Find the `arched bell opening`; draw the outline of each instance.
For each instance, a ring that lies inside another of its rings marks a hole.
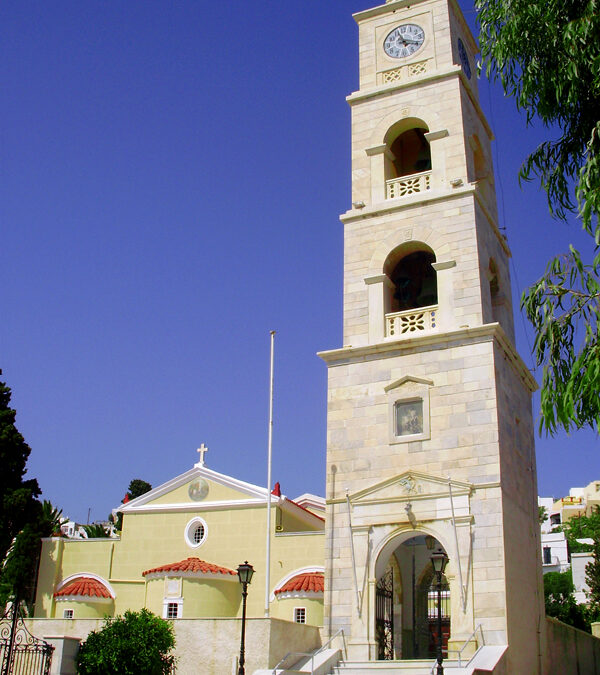
[[[384,300],[386,319],[386,337],[397,336],[406,333],[434,329],[437,323],[436,319],[438,299],[437,274],[433,266],[436,261],[435,253],[426,245],[420,242],[411,242],[410,244],[402,245],[390,253],[384,265],[384,271],[390,282],[386,286],[386,296]],[[414,312],[422,307],[423,311]]]
[[[431,154],[429,144],[425,137],[426,129],[422,128],[414,128],[406,131],[398,136],[389,147],[393,156],[392,163],[392,168],[396,178],[422,172],[431,170]]]
[[[446,553],[443,546],[435,537],[422,533],[406,533],[388,544],[381,553],[376,565],[377,579],[375,597],[375,637],[378,660],[394,660],[435,659],[437,652],[438,636],[438,576],[433,572],[432,553],[440,551]],[[450,632],[450,588],[446,578],[443,574],[439,595],[442,620],[442,649],[445,658]]]
[[[423,121],[415,118],[409,118],[401,121],[392,126],[385,136],[386,154],[385,172],[386,186],[386,198],[392,198],[401,197],[424,191],[429,189],[432,165],[430,146],[426,136],[429,130]]]

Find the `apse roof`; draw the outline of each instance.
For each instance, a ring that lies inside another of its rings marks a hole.
[[[77,596],[88,597],[92,597],[111,599],[112,596],[108,589],[98,580],[90,577],[81,576],[74,579],[58,590],[54,593],[54,597]]]
[[[195,557],[190,557],[182,561],[168,564],[147,570],[142,573],[143,576],[152,575],[168,575],[172,576],[176,573],[181,573],[187,575],[201,574],[228,575],[237,576],[237,571],[207,562]]]
[[[324,592],[324,576],[322,572],[311,572],[309,573],[302,573],[295,576],[284,584],[281,588],[274,591],[276,595],[283,593],[313,592],[320,593]]]

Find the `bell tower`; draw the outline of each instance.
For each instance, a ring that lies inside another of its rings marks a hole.
[[[331,634],[343,627],[349,642],[350,658],[360,660],[429,658],[435,630],[427,614],[432,580],[431,553],[439,550],[449,558],[445,576],[445,637],[451,650],[468,640],[472,650],[480,643],[506,645],[508,672],[538,673],[539,618],[543,616],[536,478],[531,399],[536,384],[515,350],[507,241],[499,230],[491,153],[492,132],[479,104],[475,68],[477,46],[455,0],[392,0],[354,16],[359,28],[360,89],[347,97],[352,116],[352,208],[340,217],[344,227],[344,304],[343,348],[320,353],[328,367],[326,626]]]

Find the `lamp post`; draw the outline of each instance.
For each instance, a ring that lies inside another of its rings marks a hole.
[[[244,563],[239,565],[237,570],[239,581],[242,586],[242,616],[241,639],[239,664],[238,671],[238,675],[245,675],[245,633],[246,611],[247,588],[251,581],[254,571],[253,567],[246,560]]]
[[[436,675],[443,675],[442,635],[442,621],[441,598],[441,594],[442,576],[446,567],[448,560],[446,553],[441,549],[431,554],[431,563],[434,571],[437,577],[438,588],[437,597],[437,631],[438,635],[437,642],[437,664]]]

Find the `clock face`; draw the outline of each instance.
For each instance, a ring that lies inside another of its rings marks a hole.
[[[405,58],[410,56],[416,52],[422,46],[425,36],[424,30],[416,24],[403,24],[389,33],[384,42],[384,50],[387,55],[393,58]]]
[[[458,42],[458,50],[459,56],[463,70],[468,79],[471,79],[471,69],[467,52],[461,39],[459,37]]]
[[[208,494],[209,490],[209,485],[204,479],[200,478],[189,485],[188,492],[190,498],[195,501],[200,501],[204,499]]]

